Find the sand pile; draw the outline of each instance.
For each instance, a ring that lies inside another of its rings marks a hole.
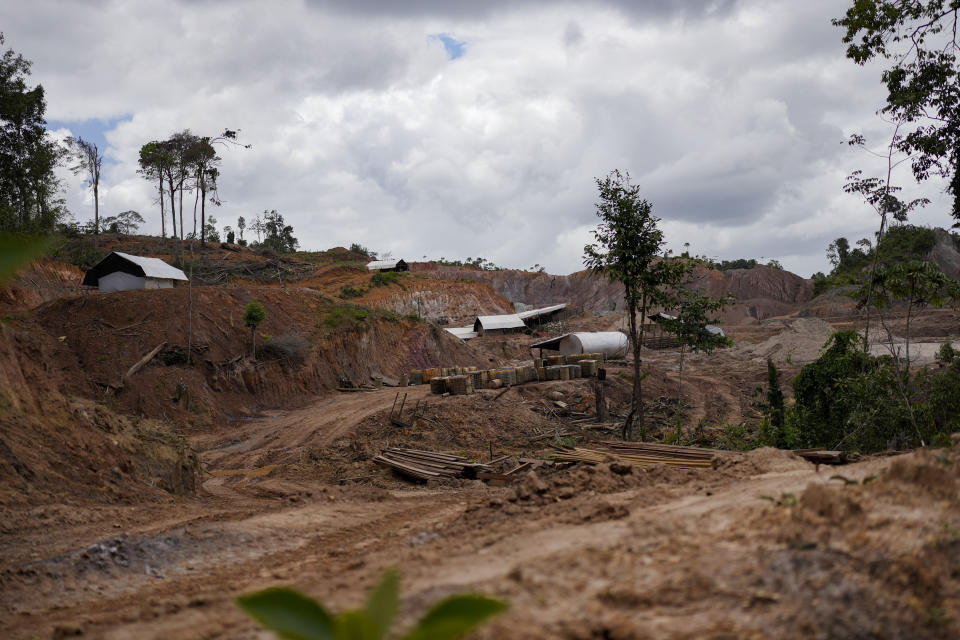
[[[783,324],[784,330],[760,343],[734,346],[734,353],[746,359],[771,359],[776,363],[806,364],[817,359],[824,344],[835,330],[831,325],[817,318],[793,318],[776,321]]]

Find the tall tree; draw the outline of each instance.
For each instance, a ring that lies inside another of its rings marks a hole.
[[[673,334],[680,346],[679,365],[678,397],[682,403],[682,381],[685,351],[709,353],[722,346],[728,346],[733,343],[721,332],[710,326],[711,317],[726,306],[736,301],[730,293],[718,298],[713,298],[706,295],[700,290],[691,289],[689,281],[676,295],[676,316],[664,318],[660,322],[666,331]]]
[[[275,210],[265,211],[263,224],[264,238],[262,245],[263,247],[271,249],[279,253],[287,253],[296,251],[299,243],[293,235],[293,227],[286,224],[282,215]]]
[[[53,171],[63,158],[63,149],[48,136],[44,116],[46,106],[44,89],[40,85],[30,88],[27,83],[32,63],[8,48],[0,57],[0,230],[33,232],[52,229],[66,214],[59,183]],[[0,33],[0,45],[4,44],[4,37]]]
[[[641,350],[647,317],[651,308],[670,301],[669,287],[677,287],[686,270],[684,263],[663,258],[664,234],[658,227],[659,219],[652,214],[652,204],[639,195],[639,186],[631,184],[629,173],[614,170],[603,179],[595,179],[599,192],[599,201],[595,206],[600,223],[593,233],[595,242],[584,247],[584,263],[590,269],[624,286],[634,370],[631,408],[623,426],[623,437],[628,440],[638,428],[642,440],[645,436],[644,414],[645,408],[642,393]]]
[[[933,176],[950,178],[949,190],[954,196],[953,216],[957,221],[955,227],[960,226],[960,75],[958,29],[960,3],[955,0],[854,0],[844,16],[833,20],[833,24],[844,29],[843,42],[847,44],[847,57],[861,66],[878,58],[886,63],[880,78],[887,89],[887,99],[879,112],[902,128],[903,135],[895,137],[896,151],[910,157],[914,176],[921,181]]]
[[[76,175],[83,174],[88,187],[93,191],[95,209],[94,224],[94,234],[99,234],[100,230],[99,217],[99,184],[103,154],[93,142],[85,140],[81,137],[70,136],[65,139],[69,156],[75,162],[69,169]]]
[[[162,141],[150,141],[142,146],[140,150],[138,171],[145,179],[158,181],[158,191],[161,216],[161,228],[162,236],[166,237],[165,200],[165,188],[164,184],[165,170],[171,160],[170,156]],[[172,237],[177,237],[175,209],[171,200]]]

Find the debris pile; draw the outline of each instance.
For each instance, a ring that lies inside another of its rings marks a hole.
[[[387,449],[374,458],[374,462],[387,466],[403,475],[424,481],[433,479],[446,478],[477,478],[478,472],[492,472],[493,470],[489,465],[473,462],[462,456],[405,448],[396,447]]]
[[[711,451],[690,447],[644,443],[636,443],[609,441],[603,441],[600,449],[591,449],[576,447],[562,447],[550,457],[557,462],[582,462],[590,464],[597,464],[605,462],[616,462],[627,465],[644,467],[660,464],[676,467],[692,469],[713,467],[714,455]]]

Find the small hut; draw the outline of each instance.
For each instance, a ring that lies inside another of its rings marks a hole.
[[[474,323],[474,332],[481,336],[490,333],[512,333],[526,330],[526,325],[523,319],[517,314],[503,314],[505,315],[483,316],[478,316]]]
[[[173,288],[176,281],[188,281],[187,277],[182,270],[176,268],[159,259],[142,257],[114,251],[85,273],[83,286],[98,286],[101,293],[146,289]]]
[[[409,271],[409,266],[405,261],[401,259],[395,260],[379,260],[369,262],[366,266],[368,270],[384,272],[389,271]]]

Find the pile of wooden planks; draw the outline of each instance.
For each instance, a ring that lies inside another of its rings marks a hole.
[[[707,450],[690,447],[644,443],[638,443],[614,441],[603,441],[600,448],[595,449],[577,448],[563,448],[552,454],[551,459],[560,462],[584,462],[590,464],[595,464],[607,461],[612,458],[621,463],[644,467],[659,464],[689,469],[712,468],[714,454]]]
[[[374,458],[374,462],[390,467],[397,472],[409,477],[421,480],[426,480],[442,478],[477,478],[478,472],[493,472],[492,468],[488,465],[472,462],[465,457],[408,448],[395,447],[387,449]]]
[[[816,464],[845,464],[847,461],[846,452],[835,450],[828,450],[821,448],[814,448],[812,449],[801,449],[793,450],[793,453],[807,460]]]

